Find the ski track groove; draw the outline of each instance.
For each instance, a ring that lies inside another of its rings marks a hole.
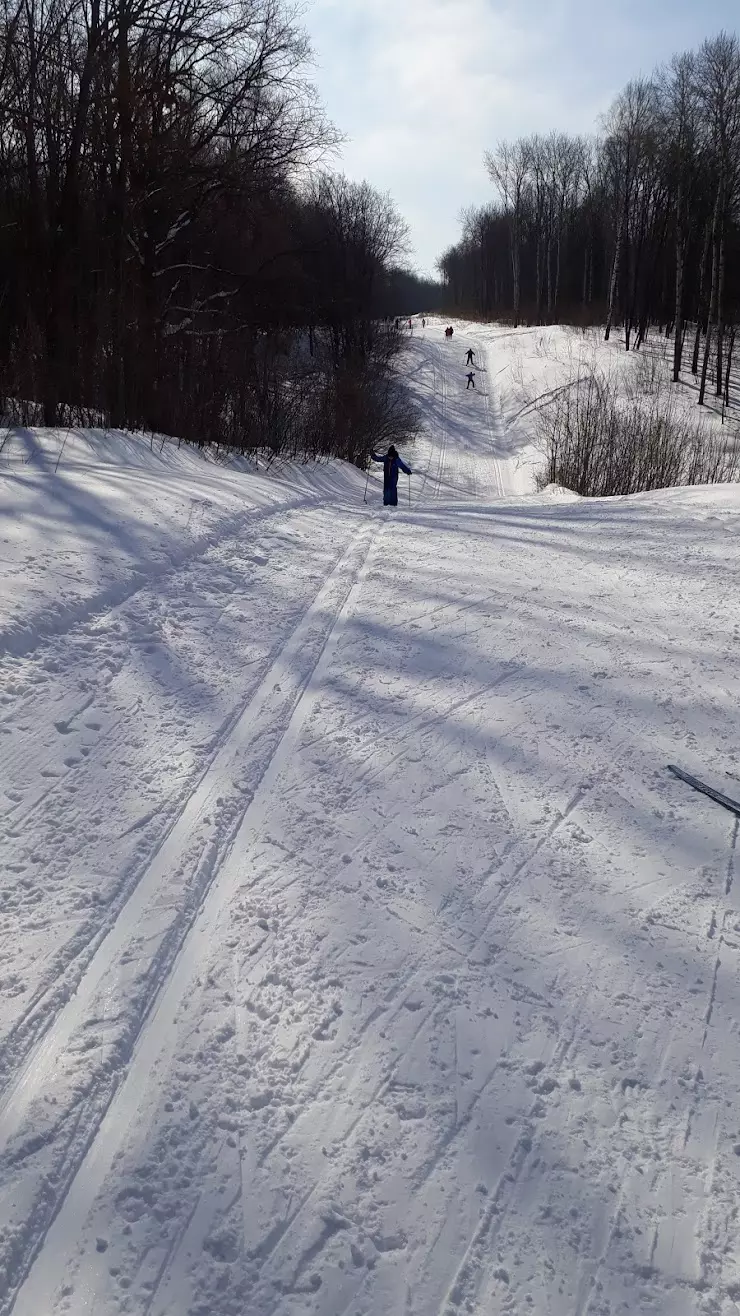
[[[498,455],[501,442],[504,436],[505,426],[500,402],[497,396],[492,399],[489,392],[489,387],[487,383],[486,394],[486,407],[487,427],[491,438],[491,442],[496,454],[497,497],[505,498],[505,491],[503,475],[501,465],[501,460]],[[490,388],[494,387],[493,382],[494,375],[491,379]],[[498,414],[498,420],[495,419],[495,410]]]
[[[479,1309],[478,1295],[485,1271],[490,1268],[484,1245],[499,1233],[506,1219],[527,1162],[535,1155],[547,1125],[546,1119],[536,1123],[539,1100],[537,1096],[524,1119],[524,1127],[512,1151],[507,1169],[501,1175],[494,1191],[487,1200],[479,1221],[472,1232],[469,1244],[437,1311],[437,1316],[458,1316],[459,1307],[464,1302],[468,1311]],[[582,1010],[583,993],[577,1007],[558,1029],[558,1037],[546,1066],[548,1074],[560,1074],[577,1036]]]
[[[590,781],[582,783],[570,797],[565,806],[547,826],[525,856],[516,861],[513,873],[507,875],[503,885],[491,902],[486,902],[485,907],[495,917],[508,897],[510,887],[533,862],[541,850],[587,798],[599,787],[607,773],[621,762],[621,751],[630,748],[632,743],[629,737],[623,735],[610,750],[609,760],[601,769],[595,770]],[[520,850],[525,843],[515,840],[489,872],[480,889],[481,894],[515,851]],[[476,948],[487,934],[492,920],[490,920],[476,943]],[[499,794],[503,800],[503,795],[499,789]]]
[[[181,1246],[199,1209],[202,1199],[200,1194],[195,1198],[192,1208],[186,1215],[178,1230],[176,1230],[171,1243],[165,1251],[152,1282],[152,1287],[142,1309],[141,1316],[150,1316],[155,1302],[158,1296],[161,1283],[165,1275],[169,1264]]]
[[[725,890],[725,895],[730,895],[733,886],[735,862],[738,846],[738,838],[740,831],[740,817],[736,817],[734,823],[728,860],[726,873]]]
[[[345,797],[345,804],[350,803],[362,791],[379,778],[403,756],[408,742],[412,736],[425,734],[454,714],[458,713],[474,704],[511,677],[517,675],[522,668],[512,668],[502,673],[498,678],[470,694],[452,702],[442,711],[438,713],[423,712],[415,715],[408,722],[405,730],[393,736],[392,745],[400,747],[381,767],[369,767],[363,775],[357,775],[357,785],[351,793]],[[384,743],[379,739],[378,744]]]
[[[86,933],[87,919],[73,939],[74,946],[60,969],[57,957],[50,972],[39,982],[20,1015],[16,1017],[3,1039],[0,1068],[0,1119],[7,1087],[53,1020],[49,1017],[60,1000],[63,1005],[76,988],[103,941],[133,894],[142,878],[165,844],[192,794],[197,791],[270,668],[276,661],[287,639],[279,637],[260,663],[248,692],[221,721],[207,739],[207,748],[193,775],[185,782],[174,799],[163,800],[152,813],[148,821],[161,814],[164,820],[163,828],[153,839],[153,848],[143,857],[133,856],[122,874],[118,889],[106,907],[107,920]],[[7,815],[10,822],[8,859],[21,858],[28,845],[27,835],[15,830],[27,826],[39,809],[64,790],[70,773],[89,775],[102,754],[109,755],[117,744],[126,743],[119,733],[131,712],[139,707],[142,697],[138,696],[124,707],[97,738],[88,755],[73,767],[65,767],[53,781],[32,799],[13,804]],[[79,696],[70,708],[47,720],[56,727],[61,723],[68,728],[99,700],[111,681],[109,676],[79,704]],[[306,614],[306,608],[285,618],[290,635]],[[201,556],[234,536],[228,534],[193,558]],[[139,818],[128,831],[138,830],[144,824]],[[14,757],[27,757],[27,752],[19,748]],[[187,561],[172,568],[174,572],[188,566]],[[284,509],[262,514],[261,520]],[[328,575],[342,556],[340,551]],[[18,718],[17,708],[9,717]],[[14,815],[25,804],[24,812]]]
[[[441,395],[440,400],[441,421],[439,451],[435,481],[434,496],[435,501],[440,501],[442,480],[446,455],[448,436],[447,420],[448,402],[448,389],[446,367],[442,354],[442,345],[437,346],[440,362]]]
[[[498,1234],[504,1215],[498,1204],[504,1199],[509,1183],[514,1188],[519,1181],[530,1152],[527,1146],[527,1134],[522,1134],[516,1144],[509,1160],[508,1168],[502,1172],[494,1191],[490,1194],[480,1218],[472,1232],[467,1247],[442,1300],[437,1309],[437,1316],[457,1316],[461,1304],[464,1300],[468,1310],[472,1310],[470,1294],[471,1286],[477,1281],[479,1286],[483,1262],[476,1254],[481,1252],[488,1239]]]
[[[327,1071],[321,1075],[308,1094],[308,1100],[313,1101],[336,1076],[339,1071],[356,1053],[368,1029],[382,1017],[384,1029],[391,1026],[404,1008],[402,999],[388,1016],[387,1011],[400,996],[406,997],[429,971],[428,948],[424,948],[414,959],[400,980],[395,984],[383,1007],[377,1007],[357,1034],[329,1064]],[[493,923],[511,894],[514,881],[575,810],[596,783],[588,787],[581,787],[572,795],[563,811],[550,823],[544,835],[539,838],[534,847],[523,859],[499,893],[499,898],[485,907],[489,917],[483,930],[466,951],[447,940],[436,940],[439,946],[454,954],[458,960],[470,960],[490,933]],[[260,1157],[259,1164],[263,1166],[295,1125],[288,1125],[270,1144]],[[425,937],[433,936],[443,910],[439,909],[424,930]],[[406,919],[398,910],[385,907],[419,933],[419,927]],[[254,881],[249,890],[259,890],[267,879],[267,875]],[[282,926],[286,932],[301,916],[297,913]],[[487,885],[495,869],[483,876],[480,886],[481,890]],[[459,930],[462,939],[467,940],[470,936],[469,930],[463,927]],[[510,857],[511,849],[501,859],[499,867]],[[367,1108],[363,1108],[355,1124],[365,1114]],[[470,903],[471,909],[477,893],[472,893]],[[340,1139],[339,1145],[343,1144],[350,1131]],[[377,1099],[377,1094],[371,1098],[370,1104]],[[378,1091],[383,1088],[384,1078]]]
[[[392,1060],[360,1109],[340,1135],[332,1140],[332,1148],[337,1149],[345,1146],[379,1100],[391,1089],[395,1076],[405,1059],[403,1054]],[[322,1183],[322,1176],[318,1176],[302,1198],[298,1208],[286,1222],[286,1226],[270,1248],[266,1249],[260,1244],[253,1252],[253,1257],[258,1256],[264,1264],[274,1252],[277,1246],[287,1240],[300,1215]],[[442,1009],[439,1003],[435,1002],[427,1011],[423,1012],[417,1025],[411,1034],[407,1046],[411,1048],[434,1014]],[[290,1130],[294,1129],[296,1125],[291,1125]]]
[[[726,908],[723,912],[719,934],[718,945],[705,1019],[705,1025],[702,1042],[702,1049],[706,1044],[715,1004],[719,976],[721,965],[722,946],[725,940],[725,928],[729,912]],[[725,877],[725,895],[729,896],[732,892],[734,873],[734,865],[740,828],[740,817],[736,817],[732,829],[730,848]],[[708,935],[713,939],[717,926],[716,911],[713,911],[712,921]]]
[[[428,969],[428,965],[420,963],[419,957],[387,996],[385,1005],[376,1007],[352,1039],[337,1056],[328,1061],[326,1071],[317,1078],[307,1094],[311,1102],[334,1080],[339,1072],[356,1054],[359,1048],[365,1044],[364,1040],[370,1028],[382,1018],[384,1029],[393,1024],[405,1008],[403,999],[393,1007],[400,996],[406,997],[409,991]],[[335,1142],[335,1146],[342,1146],[382,1093],[391,1083],[402,1061],[403,1057],[390,1062],[379,1082],[344,1133]],[[259,1157],[257,1163],[261,1167],[265,1165],[272,1154],[295,1128],[297,1124],[290,1124],[277,1135]],[[412,1035],[411,1042],[415,1040],[434,1011],[439,1008],[436,1002],[420,1016],[419,1026]],[[285,925],[286,929],[299,919],[298,914]]]
[[[618,1227],[624,1199],[624,1187],[630,1167],[625,1165],[622,1174],[613,1212],[611,1216],[604,1244],[598,1256],[584,1265],[579,1282],[574,1316],[588,1316],[597,1290],[597,1281],[606,1261]],[[651,1266],[657,1241],[657,1226],[653,1242],[650,1261]]]
[[[342,600],[334,609],[314,660],[301,680],[297,697],[291,704],[289,714],[246,802],[237,824],[233,827],[216,863],[211,865],[210,881],[199,893],[187,925],[179,925],[177,944],[170,946],[166,961],[153,965],[154,989],[146,1003],[129,1050],[130,1062],[124,1074],[113,1085],[101,1110],[96,1108],[80,1159],[68,1170],[63,1190],[53,1206],[42,1237],[35,1237],[23,1262],[21,1276],[9,1303],[0,1306],[0,1313],[26,1310],[33,1316],[40,1310],[33,1299],[28,1307],[23,1292],[25,1285],[34,1282],[35,1266],[54,1231],[65,1236],[64,1218],[71,1213],[76,1220],[88,1215],[104,1177],[121,1138],[124,1121],[115,1124],[116,1105],[125,1102],[126,1089],[136,1082],[139,1065],[149,1074],[156,1059],[148,1067],[144,1058],[148,1044],[160,1056],[155,1037],[158,1017],[166,1007],[173,1019],[191,979],[187,969],[185,952],[196,938],[202,922],[215,921],[225,897],[221,897],[218,880],[235,839],[259,795],[266,792],[266,783],[273,772],[305,698],[340,623],[349,607],[378,539],[379,531],[371,525],[358,531],[341,554],[287,643],[293,642],[317,606],[318,599],[344,567],[345,559],[359,554],[360,560],[342,584]],[[0,1109],[0,1132],[5,1142],[14,1130],[7,1131],[7,1115],[13,1092]],[[248,704],[258,701],[262,687],[271,680],[271,667]],[[88,1175],[92,1182],[83,1182],[90,1157],[96,1149],[98,1153]],[[208,775],[207,770],[186,802],[185,809]],[[178,981],[178,969],[182,968],[185,981],[181,986]],[[54,1286],[43,1281],[46,1291],[53,1294]],[[105,1123],[114,1123],[114,1129],[104,1130]]]
[[[321,505],[324,500],[321,495],[304,495],[298,499],[288,500],[268,508],[251,508],[225,519],[199,539],[194,540],[185,551],[171,553],[162,563],[154,560],[133,569],[128,576],[87,599],[53,608],[48,605],[41,611],[19,620],[17,625],[0,631],[0,657],[24,657],[33,653],[49,639],[63,638],[77,625],[90,622],[98,615],[129,601],[149,585],[161,581],[211,550],[227,539],[236,537],[243,527],[261,523],[270,518],[288,512]]]
[[[16,1073],[0,1104],[0,1141],[6,1145],[20,1130],[24,1112],[34,1098],[23,1091],[37,1066],[39,1045],[49,1056],[55,1049],[61,1053],[71,1039],[77,1022],[98,990],[109,967],[106,954],[96,973],[94,969],[96,957],[105,951],[105,942],[142,886],[147,872],[153,868],[170,838],[194,800],[203,791],[216,760],[228,744],[239,721],[248,714],[250,704],[259,702],[262,688],[270,683],[274,662],[257,687],[230,718],[228,730],[218,741],[207,764],[183,797],[168,826],[144,862],[135,887],[129,890],[115,918],[102,929],[96,947],[83,972],[75,995],[54,1019],[49,1030],[34,1047],[30,1047],[21,1071]],[[140,1039],[158,998],[165,985],[159,976],[171,970],[185,941],[192,931],[208,890],[212,885],[259,787],[258,782],[252,795],[246,795],[243,809],[217,847],[221,858],[214,867],[215,855],[201,849],[195,872],[211,869],[210,882],[204,890],[196,891],[179,923],[176,919],[170,936],[165,935],[160,952],[148,967],[147,976],[154,983],[154,992],[141,1008],[136,1036]],[[356,553],[358,541],[371,538],[369,532],[361,529],[351,538],[349,546],[339,553],[313,600],[304,611],[287,641],[280,647],[279,656],[308,623],[323,592],[330,587],[335,576],[340,579],[344,560]],[[92,1129],[86,1136],[73,1173],[66,1175],[66,1194],[92,1144],[103,1118],[118,1090],[119,1075],[106,1095],[102,1112],[92,1103]],[[320,661],[337,620],[336,612],[316,660],[302,685],[304,693]],[[24,1280],[42,1246],[34,1246],[33,1255],[24,1267]],[[63,1208],[65,1196],[55,1204],[53,1218],[57,1218]],[[284,736],[284,731],[262,773],[263,778]],[[129,1055],[133,1054],[136,1043],[135,1037],[128,1040],[127,1049]],[[85,980],[92,971],[95,979],[86,993]],[[288,720],[288,726],[303,695],[299,694]],[[180,853],[188,851],[186,834]],[[13,1105],[24,1094],[17,1111]],[[12,1309],[0,1304],[0,1313]],[[367,550],[358,571],[367,559]],[[51,1221],[43,1234],[46,1239]]]
[[[38,809],[57,793],[63,790],[71,774],[81,774],[93,766],[103,752],[109,752],[113,734],[141,704],[141,696],[137,696],[117,714],[102,734],[98,734],[95,745],[90,747],[87,755],[76,765],[56,770],[54,779],[47,787],[40,789],[30,801],[24,800],[12,803],[4,815],[13,828],[27,823]],[[62,722],[69,732],[75,730],[73,724],[106,693],[111,681],[110,673],[105,675],[94,692],[89,695],[81,705],[62,718],[48,719],[57,729]],[[248,698],[240,701],[209,738],[217,751],[218,743],[230,733],[231,724],[238,720],[241,710],[248,702]],[[257,684],[267,667],[274,661],[280,646],[279,639],[265,657],[256,679]],[[28,748],[20,746],[4,762],[11,767],[16,760],[28,765]],[[6,722],[19,720],[22,715],[22,706],[7,716]],[[127,598],[102,610],[113,612],[120,606],[125,606],[131,599]],[[24,705],[38,700],[38,696],[31,695],[24,701]],[[192,559],[173,568],[173,573],[190,563]],[[145,581],[137,592],[146,588],[153,581]],[[54,633],[52,639],[65,638]],[[205,552],[194,556],[205,556]],[[12,831],[6,835],[14,836]],[[141,823],[132,825],[132,829]]]
[[[194,777],[189,780],[166,812],[166,821],[162,831],[153,840],[153,845],[147,854],[123,871],[119,891],[106,908],[111,917],[97,927],[81,948],[67,960],[62,970],[52,972],[51,981],[43,980],[3,1040],[0,1086],[0,1130],[10,1087],[17,1085],[19,1068],[22,1076],[29,1063],[29,1052],[43,1039],[46,1029],[55,1027],[49,1009],[43,1010],[44,1001],[52,1008],[59,999],[64,1004],[77,989],[103,943],[139,887],[147,872],[159,857],[192,797],[197,794],[222,750],[279,654],[282,645],[278,642],[267,656],[256,686],[221,722],[213,735],[211,751],[205,756]],[[109,752],[112,742],[106,734],[99,743]],[[85,767],[94,759],[92,753],[85,762]],[[124,721],[124,716],[116,720],[116,726]]]
[[[426,946],[413,960],[408,970],[394,986],[385,1007],[376,1007],[364,1025],[301,1099],[310,1106],[344,1066],[350,1062],[364,1042],[366,1031],[381,1019],[384,1030],[391,1027],[404,1008],[404,1002],[418,981],[429,973],[429,951]],[[449,1148],[468,1126],[475,1110],[494,1077],[497,1066],[490,1073],[465,1114],[444,1136],[441,1146],[437,1147],[414,1180],[415,1191],[421,1189],[441,1163]],[[345,1146],[376,1104],[390,1088],[402,1061],[402,1057],[396,1059],[388,1066],[379,1082],[364,1101],[355,1118],[331,1144],[335,1152]],[[554,820],[532,854],[527,857],[527,863],[575,810],[589,789],[581,787],[571,798],[560,816]],[[259,1246],[259,1256],[267,1260],[278,1244],[287,1238],[303,1209],[314,1195],[321,1182],[319,1177],[302,1200],[297,1212],[292,1215],[267,1253]],[[566,1060],[576,1034],[579,1014],[572,1021],[571,1036],[563,1038],[556,1045],[547,1069],[559,1073]],[[494,918],[510,892],[507,887],[502,899],[494,909],[483,933],[467,952],[447,942],[437,942],[460,960],[469,960],[489,931]],[[260,1156],[258,1163],[262,1168],[287,1136],[295,1131],[296,1125],[291,1124],[278,1134]],[[435,1012],[445,1008],[435,1002],[424,1014],[406,1046],[408,1052]],[[437,911],[431,923],[424,931],[429,936],[438,922],[441,911]],[[518,1172],[518,1177],[526,1159],[525,1154]],[[296,914],[284,929],[297,919]],[[466,929],[461,929],[464,936],[469,935]]]

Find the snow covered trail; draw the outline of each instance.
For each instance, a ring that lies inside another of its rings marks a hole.
[[[90,623],[44,647],[38,658],[14,659],[17,699],[6,696],[4,779],[8,799],[2,848],[5,871],[16,874],[15,886],[4,889],[1,1022],[3,1036],[0,1102],[0,1183],[8,1201],[22,1182],[23,1196],[3,1218],[2,1254],[9,1287],[84,1150],[119,1078],[140,1024],[243,812],[262,750],[289,712],[293,690],[332,616],[333,599],[346,587],[347,564],[340,551],[357,536],[357,519],[334,514],[314,546],[323,512],[294,513],[284,499],[279,525],[267,527],[253,514],[250,534],[222,538],[218,546],[164,579],[158,571],[120,607],[98,613]],[[270,610],[256,629],[254,610],[242,611],[250,598],[270,598]],[[308,560],[300,564],[305,544],[311,545]]]
[[[665,772],[672,761],[740,796],[740,490],[716,487],[589,503],[563,496],[516,497],[517,441],[490,378],[496,344],[484,342],[488,394],[464,395],[465,333],[446,344],[436,328],[410,345],[409,366],[427,421],[413,465],[414,505],[382,513],[374,482],[367,497],[276,511],[109,610],[12,660],[21,688],[5,711],[16,746],[3,846],[7,848],[2,982],[5,1082],[0,1107],[0,1301],[2,1316],[277,1316],[601,1316],[648,1311],[661,1316],[729,1316],[740,1311],[740,1267],[734,1233],[740,1201],[739,867],[737,819]]]
[[[234,892],[224,860],[243,817],[252,813],[260,794],[270,793],[278,752],[286,753],[285,733],[338,623],[367,556],[371,527],[358,533],[283,648],[192,794],[173,828],[136,887],[136,891],[85,974],[74,997],[60,1015],[0,1113],[0,1136],[6,1148],[23,1141],[23,1132],[32,1126],[37,1137],[50,1080],[57,1091],[63,1086],[65,1059],[84,1045],[85,1034],[94,1026],[105,1045],[107,1065],[87,1079],[85,1141],[90,1139],[110,1097],[110,1057],[130,1059],[137,1022],[144,1019],[160,983],[168,983],[145,1030],[139,1037],[134,1055],[88,1160],[68,1168],[77,1174],[45,1246],[45,1272],[58,1239],[73,1239],[81,1210],[92,1202],[92,1186],[100,1185],[131,1122],[137,1119],[137,1100],[161,1047],[172,1044],[176,1020],[199,955],[209,956],[218,913]],[[30,1301],[36,1312],[49,1304],[51,1295],[34,1293]],[[191,881],[182,891],[173,880],[180,874]],[[55,1179],[65,1179],[65,1166],[55,1165]],[[23,1167],[24,1192],[28,1193],[28,1171]],[[81,1124],[79,1101],[75,1110],[75,1125]],[[168,974],[177,953],[177,969]],[[203,902],[195,923],[188,927]]]
[[[417,443],[412,462],[415,473],[411,483],[411,498],[414,505],[432,500],[447,503],[530,491],[531,480],[523,487],[512,452],[508,447],[498,394],[491,382],[490,347],[465,333],[445,341],[442,327],[435,327],[417,335],[409,342],[406,354],[407,373],[413,393],[424,417],[424,431]],[[465,359],[469,346],[476,352],[476,389],[466,389],[467,369]],[[406,488],[399,487],[399,503],[406,504]]]

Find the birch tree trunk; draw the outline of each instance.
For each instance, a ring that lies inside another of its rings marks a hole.
[[[675,293],[674,330],[673,381],[678,384],[680,377],[683,342],[683,317],[684,271],[686,248],[684,209],[684,192],[683,183],[679,182],[676,204],[676,270]]]
[[[712,273],[709,312],[704,349],[698,405],[704,405],[709,359],[710,355],[713,325],[717,312],[719,251],[719,235],[718,231],[722,189],[722,182],[720,179],[714,209],[712,225]]]
[[[724,234],[722,230],[719,240],[719,260],[717,306],[717,363],[716,396],[721,398],[723,391],[723,350],[724,328],[724,310],[723,306],[724,296],[725,266],[725,245]]]
[[[609,297],[605,335],[605,341],[609,341],[614,314],[620,272],[623,237],[625,222],[624,210],[622,211],[617,234],[615,250],[610,283]]]
[[[706,270],[709,253],[711,232],[711,221],[707,221],[705,228],[699,276],[699,289],[697,322],[693,350],[691,371],[695,376],[698,372],[698,366],[702,326],[708,318],[708,309],[706,305],[705,291],[706,281]]]

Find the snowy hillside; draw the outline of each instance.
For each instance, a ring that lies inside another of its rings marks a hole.
[[[334,466],[265,473],[222,468],[174,446],[88,433],[66,437],[22,434],[2,457],[0,958],[0,1316],[480,1316],[740,1313],[740,1035],[737,1028],[740,909],[738,819],[666,772],[674,762],[740,800],[740,487],[718,486],[600,501],[532,488],[537,463],[525,397],[561,384],[564,340],[530,354],[523,335],[459,324],[450,342],[437,322],[410,338],[406,368],[425,417],[395,512],[381,509],[379,479]],[[475,349],[476,390],[464,388],[467,347]]]

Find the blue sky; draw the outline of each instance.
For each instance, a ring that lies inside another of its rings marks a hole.
[[[367,180],[393,196],[411,228],[414,261],[421,271],[431,271],[438,254],[458,237],[460,208],[489,199],[491,191],[482,161],[483,152],[501,138],[553,130],[590,132],[628,78],[650,73],[655,64],[723,29],[740,29],[740,5],[731,0],[571,0],[309,0],[301,19],[313,43],[316,64],[313,77],[332,120],[348,137],[338,163],[350,177]]]

